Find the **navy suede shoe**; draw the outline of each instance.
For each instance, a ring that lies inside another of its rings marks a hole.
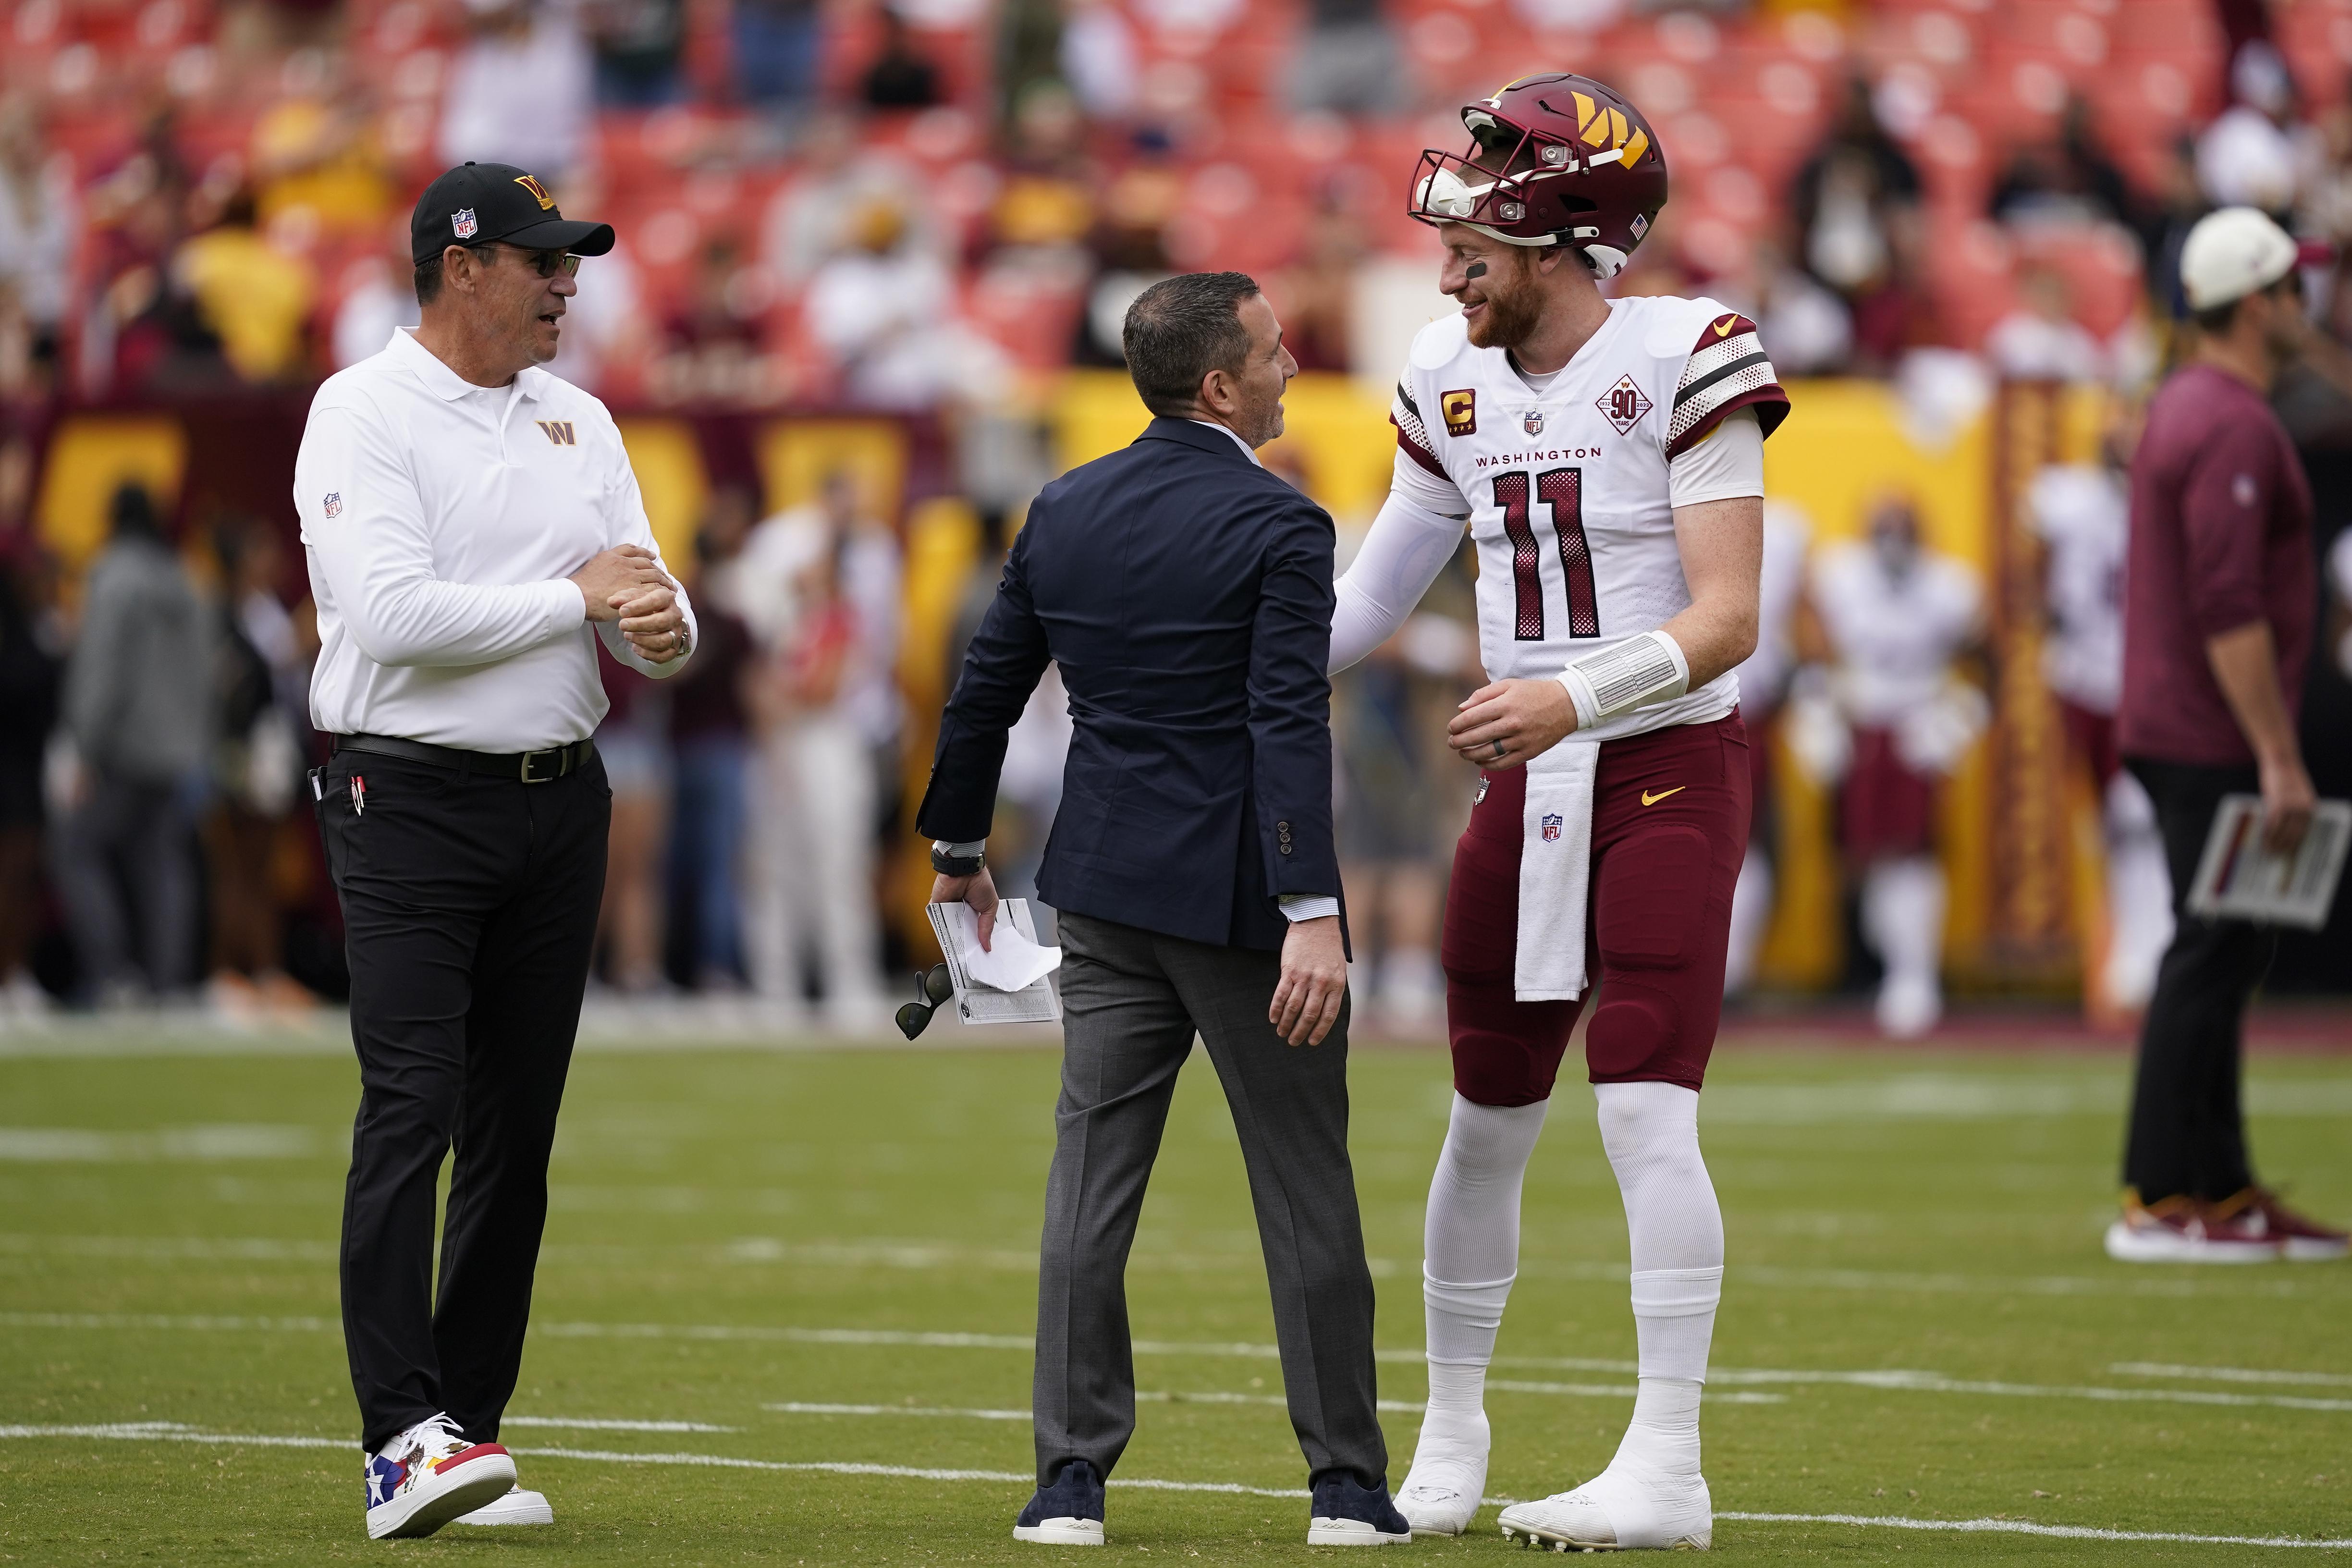
[[[1040,1487],[1017,1518],[1013,1532],[1015,1540],[1041,1543],[1097,1546],[1104,1544],[1104,1482],[1088,1461],[1080,1459],[1068,1461],[1050,1486]]]
[[[1379,1545],[1409,1543],[1412,1538],[1411,1525],[1394,1507],[1385,1484],[1368,1489],[1348,1472],[1332,1470],[1313,1479],[1308,1545]]]

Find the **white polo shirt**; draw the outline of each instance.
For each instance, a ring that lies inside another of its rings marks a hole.
[[[316,394],[295,468],[295,491],[321,643],[310,696],[313,725],[324,733],[373,733],[493,753],[543,749],[588,738],[608,709],[596,669],[596,641],[629,667],[658,679],[686,663],[649,664],[631,650],[614,622],[588,623],[583,595],[567,576],[604,549],[632,543],[658,553],[614,421],[598,399],[540,368],[524,369],[508,387],[474,386],[400,328],[383,351],[330,377]]]

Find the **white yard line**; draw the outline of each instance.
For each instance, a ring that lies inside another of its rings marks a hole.
[[[2168,1377],[2242,1383],[2312,1386],[2352,1387],[2352,1375],[2328,1373],[2294,1372],[2221,1367],[2205,1367],[2139,1362],[2113,1363],[2106,1370],[2118,1376]]]
[[[2126,1531],[2083,1526],[2045,1525],[2021,1520],[1990,1518],[1952,1521],[1841,1514],[1809,1514],[1718,1510],[1714,1517],[1718,1521],[1773,1523],[1825,1523],[1920,1531],[2020,1534],[2031,1536],[2126,1542],[2165,1542],[2352,1551],[2352,1539],[2210,1535],[2179,1532]]]
[[[333,1242],[310,1239],[64,1236],[0,1234],[0,1254],[56,1254],[72,1257],[169,1262],[190,1260],[281,1261],[334,1264],[340,1252]]]
[[[635,1419],[516,1415],[508,1415],[501,1417],[501,1427],[516,1426],[646,1432],[650,1433],[698,1433],[727,1434],[740,1431],[739,1427],[682,1420],[638,1420]]]
[[[969,1408],[799,1402],[763,1403],[761,1409],[782,1414],[858,1416],[908,1416],[936,1418],[962,1418],[1007,1422],[1029,1422],[1033,1413],[1023,1409]]]
[[[2223,1275],[2103,1277],[1974,1275],[1742,1264],[1734,1266],[1727,1283],[1776,1289],[2047,1296],[2116,1296],[2168,1299],[2352,1297],[2352,1276],[2341,1270],[2286,1272],[2285,1268],[2233,1271]],[[737,1264],[782,1264],[823,1268],[878,1268],[919,1271],[984,1269],[1002,1272],[1035,1272],[1034,1252],[916,1238],[787,1241],[777,1237],[750,1237],[730,1240],[625,1248],[548,1247],[541,1263],[558,1265],[582,1253],[697,1254]],[[257,1238],[152,1238],[15,1234],[0,1237],[0,1250],[158,1259],[212,1258],[332,1261],[332,1243]],[[1131,1257],[1130,1269],[1193,1273],[1261,1270],[1256,1256],[1144,1251]],[[1613,1261],[1523,1259],[1523,1278],[1622,1283],[1628,1267]],[[1379,1278],[1412,1272],[1412,1262],[1377,1257],[1367,1261]]]
[[[1930,1532],[1997,1533],[2122,1542],[2159,1542],[2352,1551],[2352,1540],[2132,1531],[2084,1526],[2050,1525],[2012,1519],[1927,1520],[1903,1517],[1719,1510],[1714,1516],[1719,1521],[1842,1525]],[[568,1448],[514,1448],[519,1456],[593,1462],[715,1468],[772,1472],[814,1472],[883,1478],[1031,1485],[1034,1476],[1025,1471],[917,1468],[844,1461],[778,1461],[692,1453],[643,1453]],[[177,1424],[161,1422],[77,1425],[0,1425],[0,1439],[80,1438],[179,1442],[215,1446],[352,1449],[348,1438],[212,1433]],[[1139,1478],[1112,1478],[1111,1488],[1295,1499],[1309,1497],[1305,1489]],[[1489,1498],[1486,1506],[1506,1505],[1514,1500]]]
[[[1845,1385],[1895,1391],[2004,1397],[2070,1398],[2113,1403],[2150,1403],[2352,1413],[2352,1398],[2175,1389],[2041,1384],[1957,1378],[1921,1370],[1824,1370],[1716,1368],[1709,1380],[1726,1385]],[[532,1332],[549,1337],[672,1340],[1034,1351],[1034,1340],[1026,1335],[744,1325],[684,1325],[554,1322],[532,1325]],[[201,1331],[341,1331],[339,1321],[318,1317],[222,1317],[130,1314],[56,1314],[0,1312],[0,1327],[69,1329],[143,1329]],[[1139,1341],[1132,1346],[1136,1354],[1273,1360],[1279,1354],[1272,1344]],[[1514,1392],[1628,1396],[1633,1391],[1612,1385],[1496,1382],[1494,1386]],[[1559,1358],[1498,1358],[1497,1364],[1628,1371],[1625,1363]],[[1393,1349],[1377,1352],[1382,1363],[1411,1363],[1422,1361],[1422,1352]]]
[[[765,1403],[761,1408],[784,1414],[870,1416],[919,1416],[961,1418],[1026,1423],[1032,1420],[1031,1410],[792,1402]],[[1144,1403],[1287,1407],[1287,1399],[1282,1395],[1217,1392],[1137,1390],[1132,1398]],[[1381,1400],[1376,1403],[1381,1412],[1419,1415],[1425,1409],[1422,1402]],[[1634,1390],[1609,1390],[1631,1398]]]

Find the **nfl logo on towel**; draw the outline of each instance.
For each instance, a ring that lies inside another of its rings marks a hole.
[[[1546,814],[1541,819],[1541,834],[1544,841],[1550,842],[1559,840],[1563,823],[1563,816],[1558,814]]]
[[[451,221],[456,237],[461,240],[473,238],[478,232],[478,225],[475,209],[466,208],[457,211],[452,215]]]

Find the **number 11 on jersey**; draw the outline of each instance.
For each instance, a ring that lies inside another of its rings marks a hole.
[[[1600,631],[1592,563],[1581,519],[1581,470],[1572,468],[1549,469],[1534,477],[1533,496],[1549,506],[1565,581],[1570,638],[1599,637]],[[1519,470],[1496,475],[1493,481],[1495,505],[1503,511],[1507,535],[1513,547],[1513,574],[1516,605],[1516,641],[1545,641],[1545,611],[1539,569],[1539,548],[1532,527],[1529,475]]]

